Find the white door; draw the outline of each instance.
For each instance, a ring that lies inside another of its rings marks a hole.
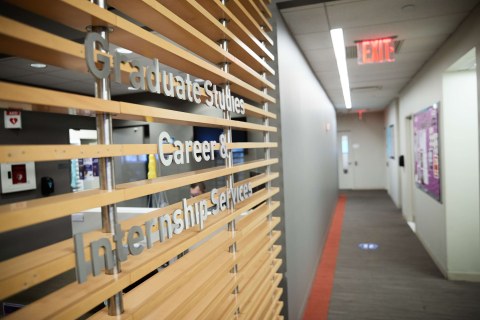
[[[339,189],[354,189],[354,169],[355,171],[353,150],[351,146],[350,132],[338,132],[337,137],[338,163]]]

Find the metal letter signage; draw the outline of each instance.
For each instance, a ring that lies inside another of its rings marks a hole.
[[[89,274],[96,276],[100,274],[103,269],[112,267],[115,255],[120,261],[126,261],[129,255],[140,255],[146,249],[150,249],[156,241],[162,243],[190,228],[198,225],[201,231],[204,227],[204,223],[210,215],[216,215],[229,208],[233,204],[246,200],[254,194],[251,182],[228,188],[222,191],[215,188],[210,191],[210,199],[213,205],[209,208],[208,201],[204,199],[188,205],[186,198],[182,199],[182,208],[178,209],[171,213],[167,213],[144,222],[144,229],[140,226],[135,225],[126,230],[122,230],[120,224],[115,225],[116,232],[111,240],[105,237],[90,242],[90,257],[85,257],[85,247],[83,233],[75,234],[73,238],[75,251],[76,273],[78,283],[86,282]],[[158,226],[158,230],[154,231],[153,226]],[[112,254],[116,250],[116,255]]]
[[[202,103],[201,94],[201,87],[199,83],[191,80],[191,76],[187,73],[185,79],[180,75],[173,76],[174,74],[165,70],[160,70],[159,61],[155,58],[145,63],[139,60],[129,60],[127,56],[116,52],[111,57],[95,50],[97,46],[108,51],[108,43],[99,35],[95,33],[88,33],[84,41],[85,51],[85,56],[88,69],[96,79],[103,79],[109,77],[113,71],[115,82],[121,83],[121,68],[122,64],[129,64],[135,71],[130,72],[129,77],[130,86],[135,89],[139,89],[175,98],[200,104]],[[245,111],[244,100],[231,94],[229,87],[224,88],[218,87],[209,80],[204,80],[204,89],[206,97],[205,104],[210,107],[214,107],[226,111],[233,112],[244,115]],[[101,69],[98,68],[97,63],[102,65]],[[110,66],[113,62],[113,68]]]

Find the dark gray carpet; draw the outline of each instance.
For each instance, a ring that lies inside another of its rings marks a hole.
[[[480,320],[480,283],[471,283],[445,280],[415,235],[403,219],[401,213],[394,205],[385,191],[346,191],[347,199],[346,208],[332,294],[329,311],[329,320],[393,319],[406,320],[412,319],[433,320]],[[379,249],[372,251],[359,250],[358,244],[365,242],[378,243]]]

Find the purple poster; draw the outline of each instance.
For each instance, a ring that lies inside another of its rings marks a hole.
[[[413,118],[414,144],[414,168],[415,182],[418,188],[419,188],[437,200],[441,201],[441,187],[440,178],[439,155],[439,125],[438,108],[439,104],[437,104],[415,114]]]

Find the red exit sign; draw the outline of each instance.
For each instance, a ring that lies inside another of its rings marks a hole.
[[[394,38],[381,38],[383,39],[365,40],[357,42],[357,56],[358,64],[369,64],[391,62],[395,62],[395,55]]]

